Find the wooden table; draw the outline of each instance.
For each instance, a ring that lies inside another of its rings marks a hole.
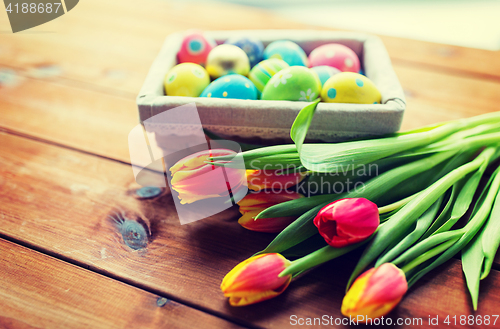
[[[291,328],[290,316],[302,318],[328,316],[340,317],[340,307],[346,282],[355,261],[346,256],[322,266],[297,281],[279,298],[244,308],[231,308],[219,289],[222,277],[234,266],[265,246],[274,236],[246,231],[237,224],[238,210],[234,208],[192,225],[180,226],[171,197],[168,193],[154,199],[140,199],[129,162],[127,135],[137,123],[136,96],[148,70],[164,39],[171,32],[189,29],[306,28],[258,9],[237,6],[173,2],[154,0],[85,0],[69,13],[53,21],[23,33],[11,34],[5,11],[0,14],[0,289],[0,328],[209,328],[248,327]],[[406,93],[408,106],[402,129],[500,110],[500,53],[387,37],[382,37]],[[390,317],[423,318],[425,327],[429,317],[477,314],[498,314],[500,309],[500,262],[481,286],[478,312],[472,313],[459,259],[454,259],[428,275],[412,288]],[[120,211],[133,223],[152,231],[145,248],[131,248],[125,243],[128,231],[109,218]]]

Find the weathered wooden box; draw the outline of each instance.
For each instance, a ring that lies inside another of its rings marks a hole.
[[[364,34],[328,31],[304,30],[246,30],[242,31],[212,31],[206,33],[220,43],[233,36],[243,35],[256,37],[266,45],[275,40],[287,39],[298,43],[308,54],[315,48],[323,44],[334,42],[343,44],[354,50],[360,59],[364,74],[375,83],[382,95],[382,104],[346,104],[320,103],[309,130],[307,139],[330,142],[371,135],[391,133],[399,130],[405,109],[405,101],[402,88],[393,69],[387,52],[381,40],[377,37]],[[177,62],[176,55],[182,42],[182,32],[168,36],[158,56],[152,65],[137,99],[140,123],[158,114],[173,108],[195,102],[203,127],[224,138],[242,140],[256,140],[278,142],[290,142],[289,130],[297,114],[306,104],[305,102],[225,99],[166,96],[164,92],[163,81],[166,74]],[[156,129],[156,138],[160,147],[168,141],[162,140],[162,129]],[[171,138],[172,132],[166,133]]]

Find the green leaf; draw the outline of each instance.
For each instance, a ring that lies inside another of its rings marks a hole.
[[[463,233],[462,237],[452,246],[444,252],[428,266],[408,278],[408,286],[410,287],[424,275],[436,267],[447,261],[466,246],[474,237],[481,228],[490,214],[492,210],[493,203],[500,199],[498,194],[500,187],[500,166],[493,174],[491,184],[484,198],[480,198],[479,202],[481,203],[476,212],[466,226],[459,230],[441,233],[419,243],[426,243],[426,241],[452,232],[459,232]],[[483,151],[483,153],[492,149],[490,148]]]
[[[378,267],[384,263],[389,262],[395,258],[402,253],[417,241],[425,232],[433,222],[441,206],[444,196],[443,194],[436,202],[432,205],[417,219],[416,223],[415,228],[411,233],[407,235],[393,248],[380,257],[377,261],[375,266]]]
[[[461,189],[453,206],[450,218],[439,228],[432,234],[437,234],[441,232],[447,231],[452,228],[459,219],[466,213],[470,206],[480,181],[490,161],[485,161],[481,166],[465,183]]]
[[[434,232],[446,222],[451,214],[452,208],[459,190],[458,184],[460,181],[452,186],[451,191],[447,197],[447,201],[444,207],[439,215],[425,233],[420,239],[419,241],[421,241],[432,235]]]
[[[307,132],[309,128],[317,106],[321,99],[318,99],[304,107],[298,114],[294,121],[290,131],[290,135],[295,144],[297,148],[298,152],[300,152],[303,143],[306,137]]]
[[[308,239],[319,232],[318,231],[312,220],[316,215],[318,211],[322,208],[322,205],[315,207],[306,212],[296,220],[286,227],[265,249],[257,253],[256,255],[267,253],[279,253],[288,249]]]
[[[481,280],[485,279],[488,275],[491,269],[496,254],[500,245],[500,196],[497,195],[492,211],[483,231],[481,240],[485,258],[485,262],[482,268],[481,276]]]
[[[462,251],[462,266],[465,276],[468,289],[471,296],[473,307],[476,312],[478,301],[481,270],[484,259],[484,253],[483,253],[480,235],[477,235]]]
[[[496,254],[500,244],[500,194],[498,194],[493,205],[493,207],[488,219],[479,233],[462,251],[462,265],[469,291],[472,299],[474,310],[477,310],[480,281],[486,278],[490,271]]]

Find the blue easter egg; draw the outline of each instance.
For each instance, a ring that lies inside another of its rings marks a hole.
[[[304,66],[308,67],[308,60],[307,56],[302,48],[297,44],[291,41],[283,40],[279,40],[271,43],[265,48],[264,53],[264,59],[275,58],[281,59],[291,66]]]
[[[311,69],[318,74],[318,76],[320,79],[322,86],[323,86],[328,79],[332,76],[336,74],[342,72],[336,68],[329,66],[323,65],[325,66],[320,66],[312,67]]]
[[[239,99],[252,100],[256,100],[258,96],[257,89],[253,83],[247,78],[241,75],[235,74],[229,74],[221,77],[215,80],[201,93],[200,97],[223,98]]]
[[[263,57],[263,53],[264,49],[263,43],[259,40],[254,38],[248,37],[234,37],[227,40],[224,44],[229,44],[234,45],[242,49],[247,55],[249,59],[251,67],[252,67],[261,61]]]

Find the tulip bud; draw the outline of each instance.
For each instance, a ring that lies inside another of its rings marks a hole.
[[[281,277],[277,276],[287,267],[292,263],[280,254],[273,253],[254,256],[244,261],[231,270],[224,278],[221,284],[221,289],[225,296],[229,298],[230,305],[235,306],[243,306],[263,301],[280,295],[288,286],[292,278],[291,275]]]
[[[331,247],[339,248],[363,241],[375,232],[380,222],[378,209],[376,205],[367,199],[361,198],[348,198],[335,201],[322,208],[314,219],[314,223],[320,234]]]
[[[247,179],[248,183],[248,189],[256,191],[260,191],[264,189],[273,189],[274,191],[278,191],[285,190],[296,185],[302,181],[307,175],[305,172],[296,172],[284,173],[282,174],[276,171],[270,170],[246,170]]]
[[[246,178],[244,170],[235,168],[227,168],[206,163],[210,157],[236,155],[236,152],[224,149],[214,149],[201,151],[188,156],[180,160],[173,166],[170,169],[172,175],[171,184],[173,189],[179,193],[179,197],[181,204],[191,203],[199,200],[217,197],[228,197],[230,191],[234,194],[241,189],[246,187]],[[222,162],[227,164],[227,161]]]
[[[240,212],[243,216],[237,221],[240,225],[247,229],[254,231],[272,233],[280,232],[298,217],[294,216],[271,218],[254,219],[258,214],[269,207],[284,202],[304,197],[299,193],[283,190],[277,193],[263,190],[259,192],[246,195],[243,199],[238,202]]]
[[[342,314],[347,317],[351,316],[359,319],[364,318],[363,322],[367,323],[367,320],[377,318],[385,315],[391,311],[400,301],[408,289],[405,273],[400,269],[391,263],[385,263],[378,267],[370,269],[357,278],[343,299],[341,310]]]

